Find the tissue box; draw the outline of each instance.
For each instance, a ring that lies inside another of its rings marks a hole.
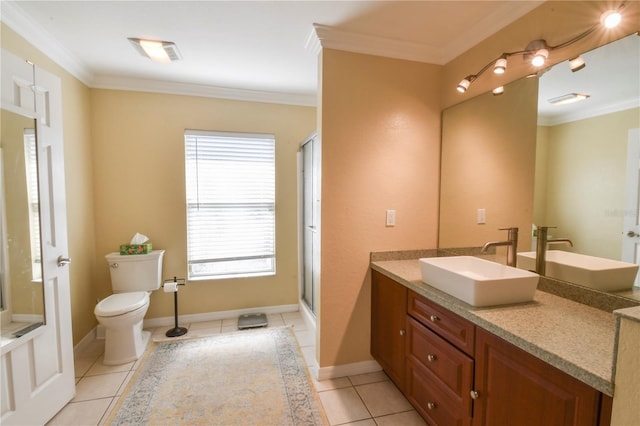
[[[120,255],[126,255],[147,254],[152,251],[152,243],[146,243],[142,244],[120,244]]]

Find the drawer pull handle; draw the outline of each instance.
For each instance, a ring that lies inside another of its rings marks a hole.
[[[479,393],[477,391],[473,390],[471,390],[470,393],[471,398],[474,400],[478,399],[479,397]]]
[[[434,315],[430,315],[429,319],[433,322],[435,322],[439,320],[440,318],[438,316]]]
[[[437,356],[432,354],[428,354],[427,357],[428,361],[430,362],[434,362],[437,358]]]
[[[405,336],[406,332],[404,329],[401,329],[399,333],[401,337],[402,336]]]
[[[428,402],[427,404],[427,408],[430,410],[434,410],[436,408],[436,404],[432,402]]]

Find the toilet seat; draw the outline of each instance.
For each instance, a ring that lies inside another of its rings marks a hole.
[[[96,316],[105,317],[113,317],[122,315],[140,309],[149,303],[149,296],[147,292],[143,291],[139,291],[137,292],[119,293],[111,295],[99,302],[95,307],[94,312]]]

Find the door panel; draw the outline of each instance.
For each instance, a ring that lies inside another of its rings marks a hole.
[[[44,424],[72,399],[75,393],[68,265],[58,266],[58,257],[68,257],[67,236],[61,106],[61,83],[59,78],[37,67],[24,67],[25,61],[3,50],[2,55],[2,108],[36,117],[39,192],[40,196],[40,222],[45,311],[45,324],[22,336],[2,345],[1,424]],[[28,95],[26,89],[36,91]]]

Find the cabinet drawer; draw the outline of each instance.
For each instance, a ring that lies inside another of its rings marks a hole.
[[[408,293],[408,313],[413,317],[467,354],[473,357],[474,347],[474,334],[475,326],[468,321],[430,301],[411,290]]]
[[[431,374],[419,364],[415,363],[412,359],[407,358],[407,374],[405,382],[407,398],[430,426],[469,426],[471,423],[471,409],[469,403],[469,407],[461,407],[451,400],[449,391]]]
[[[462,352],[412,318],[408,316],[408,335],[406,353],[417,364],[422,366],[431,373],[452,393],[451,398],[455,398],[456,404],[460,406],[468,407],[470,415],[471,400],[469,392],[472,388],[473,360]]]

